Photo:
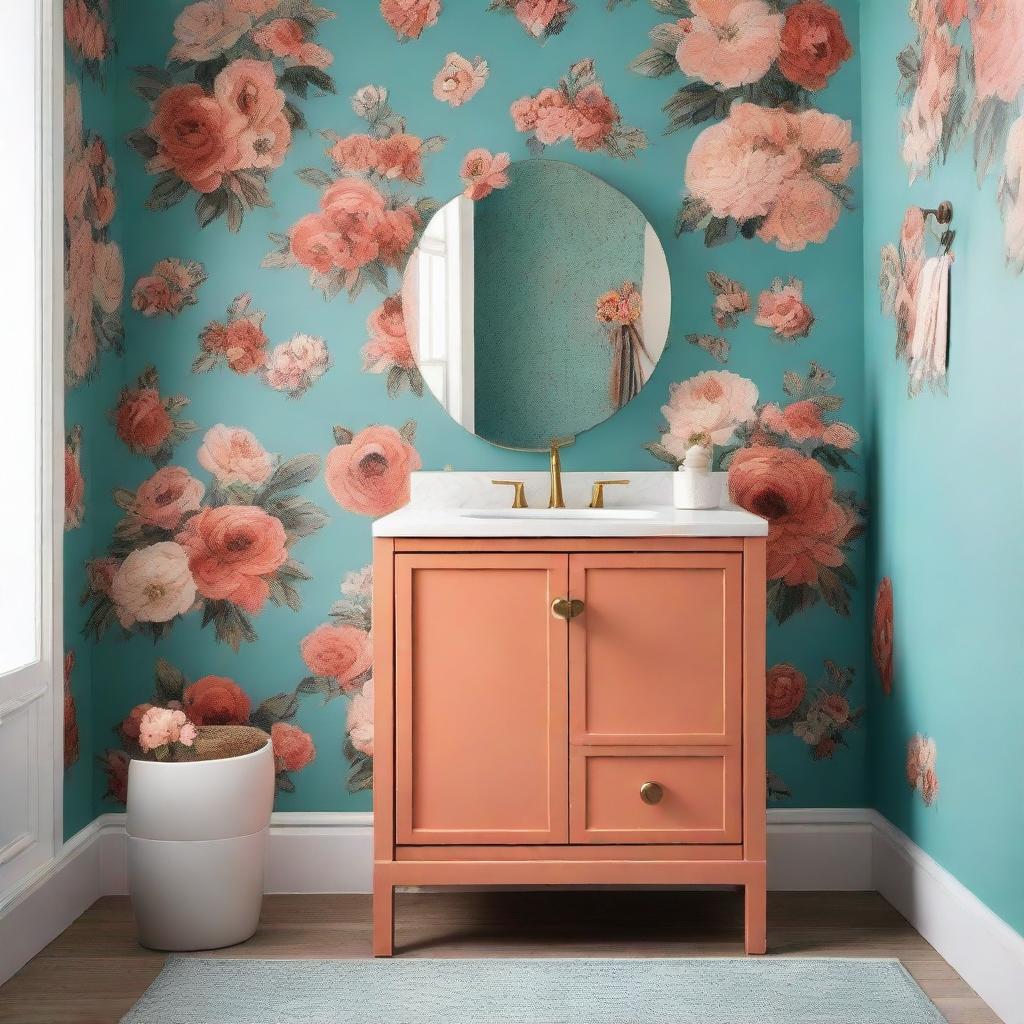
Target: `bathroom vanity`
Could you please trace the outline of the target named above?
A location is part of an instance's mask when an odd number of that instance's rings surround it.
[[[412,503],[374,525],[375,779],[374,953],[393,953],[395,886],[728,884],[745,887],[747,953],[765,952],[765,520],[733,507],[703,512],[676,511],[667,505],[671,473],[633,473],[630,486],[615,491],[615,507],[582,508],[596,475],[565,474],[566,509],[497,508],[511,497],[475,473],[414,473]],[[538,499],[548,475],[527,473],[525,494]]]

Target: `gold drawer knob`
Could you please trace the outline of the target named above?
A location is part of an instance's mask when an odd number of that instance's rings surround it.
[[[575,618],[583,612],[584,608],[584,602],[577,599],[560,598],[553,601],[551,606],[552,614],[559,618],[567,620]]]
[[[663,789],[661,785],[656,782],[651,781],[643,783],[640,789],[640,795],[643,802],[652,805],[658,804],[663,799]]]

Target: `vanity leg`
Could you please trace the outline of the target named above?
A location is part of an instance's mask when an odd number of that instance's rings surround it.
[[[766,950],[766,918],[767,914],[766,901],[766,872],[763,866],[756,876],[745,884],[745,953],[750,954],[764,954]]]
[[[374,957],[391,957],[394,951],[394,933],[395,889],[389,880],[380,879],[379,875],[375,878],[373,896],[373,933],[372,944]]]

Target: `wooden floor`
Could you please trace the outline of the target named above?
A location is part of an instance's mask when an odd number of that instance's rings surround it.
[[[402,955],[424,957],[637,956],[742,955],[742,897],[731,892],[507,892],[399,893],[397,938]],[[160,971],[165,956],[137,946],[127,898],[110,897],[100,900],[0,990],[0,1023],[18,1024],[115,1024]],[[785,956],[898,957],[952,1024],[998,1024],[998,1018],[894,909],[874,893],[769,893],[769,954]],[[208,955],[279,958],[333,958],[368,957],[370,948],[370,904],[368,895],[278,896],[266,898],[260,930],[248,943]]]

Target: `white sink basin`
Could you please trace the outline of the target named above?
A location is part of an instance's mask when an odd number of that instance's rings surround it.
[[[656,518],[657,512],[648,509],[616,508],[592,509],[588,508],[576,509],[563,508],[539,509],[509,509],[496,509],[460,510],[459,515],[463,518],[482,520],[650,520]]]

